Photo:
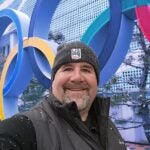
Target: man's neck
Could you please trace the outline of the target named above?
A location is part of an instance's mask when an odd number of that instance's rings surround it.
[[[80,116],[82,121],[86,121],[88,116],[88,111],[80,111],[79,114],[80,112]]]

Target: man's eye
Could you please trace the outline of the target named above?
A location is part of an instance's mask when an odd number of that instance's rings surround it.
[[[91,73],[91,70],[89,69],[82,69],[84,72]]]
[[[65,68],[62,70],[67,71],[72,71],[72,68]]]

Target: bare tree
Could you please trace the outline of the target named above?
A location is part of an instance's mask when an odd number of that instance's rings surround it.
[[[141,49],[143,52],[143,53],[139,59],[139,62],[140,60],[142,64],[141,66],[137,66],[132,64],[132,58],[129,58],[124,61],[125,64],[133,67],[141,69],[142,73],[140,78],[137,81],[136,78],[130,78],[129,82],[127,83],[135,85],[136,84],[138,86],[140,95],[139,99],[141,103],[141,105],[145,106],[146,108],[149,102],[150,102],[149,99],[148,100],[146,96],[147,92],[146,87],[148,83],[148,75],[150,72],[150,46],[148,42],[145,38],[137,22],[138,21],[135,21],[135,25],[137,29],[137,33],[136,31],[133,35],[133,40],[136,40],[141,47]]]
[[[48,34],[48,38],[49,40],[53,40],[57,43],[60,44],[64,42],[65,38],[65,36],[60,32],[53,33],[51,30]]]

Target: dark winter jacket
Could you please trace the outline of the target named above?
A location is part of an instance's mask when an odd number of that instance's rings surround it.
[[[101,99],[97,97],[94,102],[89,113],[89,123],[82,122],[75,103],[73,102],[66,104],[62,104],[50,93],[50,97],[44,100],[39,104],[29,111],[20,115],[14,116],[13,118],[3,121],[0,125],[0,150],[60,150],[126,150],[124,143],[118,131],[114,125],[111,121],[108,116],[109,112],[109,99]],[[6,145],[14,148],[9,148],[4,144],[10,143]],[[6,122],[11,122],[9,124]],[[5,149],[1,148],[6,147]]]

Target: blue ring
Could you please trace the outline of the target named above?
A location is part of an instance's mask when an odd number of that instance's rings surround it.
[[[27,36],[27,34],[29,23],[29,18],[24,14],[16,10],[10,9],[5,9],[0,11],[0,22],[1,26],[0,31],[0,37],[1,37],[8,25],[13,22],[16,26],[17,33],[18,37],[18,55],[17,55],[15,64],[13,68],[11,66],[10,69],[12,69],[8,72],[11,72],[11,76],[7,72],[6,80],[5,78],[5,83],[3,91],[3,94],[4,96],[10,92],[14,91],[15,92],[13,89],[13,86],[16,84],[18,76],[21,70],[21,66],[23,57],[23,37]],[[17,95],[19,93],[13,93]]]
[[[121,23],[121,18],[122,14],[121,9],[121,1],[119,0],[109,0],[110,6],[110,20],[109,22],[107,35],[104,45],[103,49],[99,56],[98,57],[101,67],[101,71],[109,59],[112,53],[116,43],[120,29]]]
[[[135,9],[136,5],[140,6],[142,5],[146,5],[149,3],[146,1],[139,1],[135,3],[134,3],[129,0],[122,1],[122,8],[121,22],[119,30],[119,32],[117,31],[115,32],[119,35],[118,36],[113,43],[114,49],[112,46],[110,50],[106,49],[104,51],[104,47],[107,45],[107,41],[106,41],[109,28],[108,29],[109,24],[110,16],[110,9],[109,8],[102,12],[92,23],[86,31],[81,38],[81,42],[82,41],[91,46],[95,51],[99,59],[100,65],[101,74],[100,75],[100,84],[102,85],[106,83],[106,81],[112,77],[116,71],[123,60],[128,50],[132,34],[133,27],[134,25],[133,21],[136,17],[134,11],[134,7]],[[105,56],[107,58],[103,63],[103,59],[105,59]],[[116,9],[113,7],[111,7],[111,9]],[[105,53],[102,56],[101,53]],[[111,10],[111,11],[115,11],[113,10]]]
[[[4,99],[3,104],[5,117],[7,118],[18,112],[18,107],[17,103],[18,101],[18,97],[22,91],[24,91],[32,78],[32,74],[33,74],[30,63],[29,64],[28,57],[28,53],[25,47],[24,50],[21,64],[20,68],[21,67],[20,71],[17,76],[16,80],[12,86],[14,88],[11,88],[9,92],[5,95],[4,94]],[[11,74],[11,69],[13,69],[13,64],[17,63],[16,62],[15,59],[16,61],[17,53],[12,60],[10,65],[9,66],[9,71],[8,69],[7,74]]]
[[[57,5],[59,4],[60,0],[54,0],[50,2],[49,0],[37,0],[36,4],[31,17],[31,21],[30,23],[28,36],[31,37],[39,37],[47,40],[48,38],[48,34],[51,20],[55,10],[56,10]],[[31,63],[33,68],[34,73],[41,84],[44,84],[42,85],[46,87],[44,88],[50,88],[51,82],[50,74],[51,70],[50,66],[48,65],[46,60],[40,58],[38,54],[40,52],[35,51],[32,47],[30,50]],[[46,71],[49,76],[45,76],[43,72],[45,72]],[[44,69],[45,67],[44,68],[45,64],[47,66],[47,70]],[[38,62],[42,62],[40,64],[40,66]]]

